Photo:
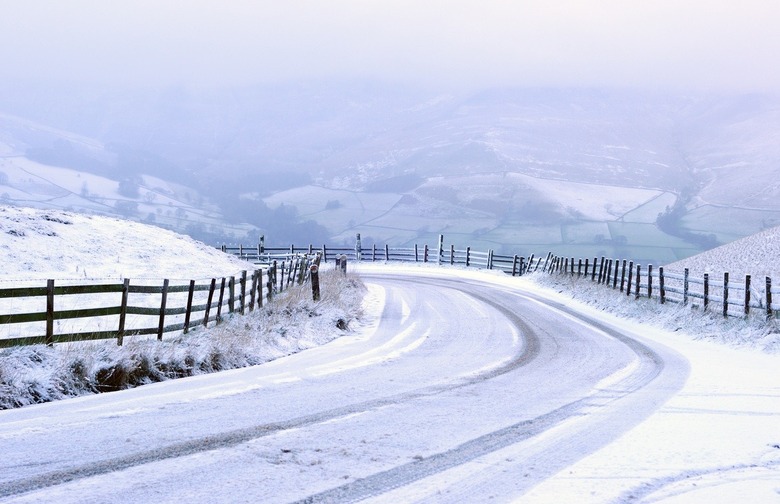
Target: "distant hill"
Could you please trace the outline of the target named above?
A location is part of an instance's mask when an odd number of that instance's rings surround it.
[[[350,242],[359,231],[367,243],[433,243],[440,232],[454,243],[499,250],[584,256],[608,255],[667,264],[780,223],[780,142],[780,98],[757,95],[666,94],[634,91],[587,89],[500,89],[457,95],[369,82],[307,82],[287,85],[208,90],[177,87],[161,90],[103,91],[65,88],[42,95],[39,89],[7,89],[0,93],[0,109],[38,126],[32,129],[0,119],[0,156],[21,156],[41,164],[54,165],[128,184],[149,188],[148,176],[180,187],[170,210],[188,213],[185,219],[167,219],[166,210],[136,199],[119,205],[139,220],[153,215],[159,224],[206,234],[224,225],[225,235],[248,240],[265,233],[268,242],[311,241]],[[116,206],[116,191],[101,196]],[[194,207],[213,218],[194,217]],[[252,225],[232,231],[230,226],[243,222]]]

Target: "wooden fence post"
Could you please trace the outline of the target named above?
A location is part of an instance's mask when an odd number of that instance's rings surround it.
[[[243,315],[245,314],[246,301],[246,292],[247,270],[242,270],[240,278],[240,300],[239,304],[240,308],[240,314]]]
[[[659,295],[661,304],[665,304],[666,292],[665,290],[664,269],[663,267],[659,267]]]
[[[211,280],[208,297],[203,322],[203,327],[207,327],[209,316],[210,310],[212,303],[215,289],[216,279],[212,278]]]
[[[637,264],[636,267],[636,282],[635,295],[635,299],[639,299],[641,292],[640,290],[641,286],[641,265]]]
[[[723,316],[728,318],[728,297],[729,289],[728,285],[729,277],[729,273],[724,271],[724,277],[723,308]]]
[[[633,275],[633,261],[629,261],[628,275],[626,293],[627,297],[631,295],[631,291]]]
[[[312,293],[313,295],[313,301],[320,301],[320,289],[318,269],[317,265],[310,265]]]
[[[587,279],[588,276],[589,266],[589,260],[587,257],[585,260],[584,275]]]
[[[621,294],[623,292],[625,287],[626,273],[627,262],[624,258],[622,261],[622,270],[621,275],[620,290]]]
[[[652,299],[652,275],[653,267],[651,263],[649,266],[648,264],[648,271],[647,275],[648,281],[647,293],[648,299]]]
[[[516,274],[518,263],[518,259],[519,259],[517,254],[516,253],[513,257],[512,271],[512,275],[513,277],[517,275]]]
[[[273,301],[274,286],[275,284],[273,279],[275,272],[275,262],[272,268],[268,271],[267,294],[267,298],[266,299],[269,305]]]
[[[217,325],[222,319],[221,314],[224,297],[224,294],[226,282],[226,278],[222,276],[220,290],[218,300],[216,318],[215,318]]]
[[[129,279],[125,278],[123,283],[119,319],[119,325],[117,335],[117,345],[122,347],[125,328],[126,317],[129,289]]]
[[[258,308],[263,308],[263,289],[264,291],[263,282],[263,273],[262,269],[257,269],[257,304]]]
[[[683,295],[683,305],[687,305],[688,303],[689,291],[689,269],[685,267],[684,272]]]
[[[704,273],[703,300],[703,308],[705,311],[708,309],[709,301],[709,275],[708,273]]]
[[[745,288],[744,311],[744,315],[748,317],[750,310],[750,305],[751,295],[750,291],[751,283],[751,275],[746,275],[745,282]]]
[[[322,261],[326,263],[327,263],[327,250],[325,245],[323,245],[322,250]]]
[[[45,341],[46,345],[53,345],[54,298],[54,280],[50,278],[47,282],[47,291],[46,326],[46,336]]]
[[[257,276],[259,270],[254,270],[251,277],[252,282],[250,290],[250,296],[249,309],[250,313],[254,311],[255,305],[255,296],[257,288],[257,284],[258,280]]]
[[[581,257],[580,259],[579,257],[578,261],[577,276],[580,277],[582,276],[582,266],[583,266]]]
[[[191,315],[192,307],[194,292],[195,280],[191,279],[189,283],[188,296],[183,332],[184,334],[188,333]]]
[[[228,284],[228,305],[229,313],[231,314],[235,312],[235,276],[230,276]]]
[[[492,270],[493,268],[493,257],[494,253],[492,249],[489,249],[488,254],[488,262],[487,266],[489,270]]]
[[[427,263],[429,259],[429,249],[427,244],[425,244],[424,247],[424,263]]]
[[[466,248],[466,267],[469,267],[470,265],[470,250],[471,250],[470,246]]]
[[[385,262],[388,262],[389,260],[389,245],[386,243],[384,247]]]
[[[454,265],[455,259],[455,249],[454,244],[451,244],[450,251],[450,265]]]
[[[443,245],[444,239],[443,234],[439,234],[438,245],[438,252],[437,263],[440,264],[442,263],[443,249]]]
[[[163,285],[162,291],[160,312],[158,330],[157,338],[160,342],[163,337],[164,325],[165,313],[167,301],[167,296],[169,283],[169,279],[165,279]]]
[[[772,304],[772,283],[771,279],[768,275],[765,280],[766,292],[766,312],[767,320],[771,319],[773,315]]]
[[[360,233],[356,234],[355,256],[356,261],[360,261],[362,258],[362,250],[361,237]]]
[[[598,258],[596,257],[594,257],[593,265],[591,275],[591,280],[592,282],[595,281],[596,275],[597,266],[598,262]]]
[[[376,260],[376,243],[372,244],[372,262],[375,262]]]

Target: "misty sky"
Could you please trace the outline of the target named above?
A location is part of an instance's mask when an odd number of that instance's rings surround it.
[[[534,86],[629,86],[780,91],[780,2],[773,0],[515,0],[298,0],[294,1],[236,0],[0,0],[0,78],[7,80],[81,81],[112,85],[122,83],[160,85],[224,85],[326,78],[367,78],[441,87]]]

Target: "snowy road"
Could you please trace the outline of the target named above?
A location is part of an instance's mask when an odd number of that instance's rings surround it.
[[[131,390],[0,412],[0,497],[5,502],[296,502],[347,502],[366,499],[370,502],[506,502],[520,497],[546,479],[617,439],[647,418],[684,386],[689,371],[687,359],[666,347],[618,330],[562,306],[509,287],[435,274],[394,272],[389,268],[363,273],[381,313],[375,324],[329,344],[256,367],[160,383]]]

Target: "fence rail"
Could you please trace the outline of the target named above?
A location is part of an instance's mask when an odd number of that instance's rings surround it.
[[[663,267],[636,264],[632,261],[601,257],[587,258],[559,257],[550,252],[545,256],[499,255],[492,250],[478,251],[470,248],[458,249],[453,245],[444,246],[444,237],[440,234],[437,246],[417,245],[411,247],[363,246],[359,234],[354,247],[328,247],[324,245],[317,250],[312,244],[305,247],[265,248],[262,241],[255,247],[222,247],[223,251],[265,264],[268,260],[284,258],[301,251],[320,251],[325,262],[344,256],[353,261],[398,261],[456,265],[502,271],[513,276],[536,272],[566,274],[598,283],[636,299],[647,298],[658,300],[661,304],[672,303],[712,310],[717,306],[724,317],[744,317],[755,311],[762,311],[768,319],[777,318],[780,311],[780,304],[777,300],[780,287],[773,287],[771,277],[766,277],[756,284],[749,275],[742,281],[730,281],[728,273],[717,279],[706,273],[702,278],[691,277],[687,269],[683,273],[665,272]],[[246,255],[250,249],[254,255]]]
[[[166,278],[159,285],[133,284],[129,278],[120,283],[89,285],[56,285],[55,280],[48,280],[45,286],[0,289],[0,301],[16,303],[19,307],[10,313],[0,313],[0,337],[0,348],[38,344],[113,339],[121,346],[125,337],[155,335],[160,341],[165,333],[180,332],[186,333],[195,326],[221,323],[224,314],[244,314],[273,300],[273,296],[294,283],[301,284],[309,280],[311,264],[320,262],[317,254],[297,254],[249,272],[245,269],[239,275],[173,284]],[[13,327],[18,335],[10,334]]]

